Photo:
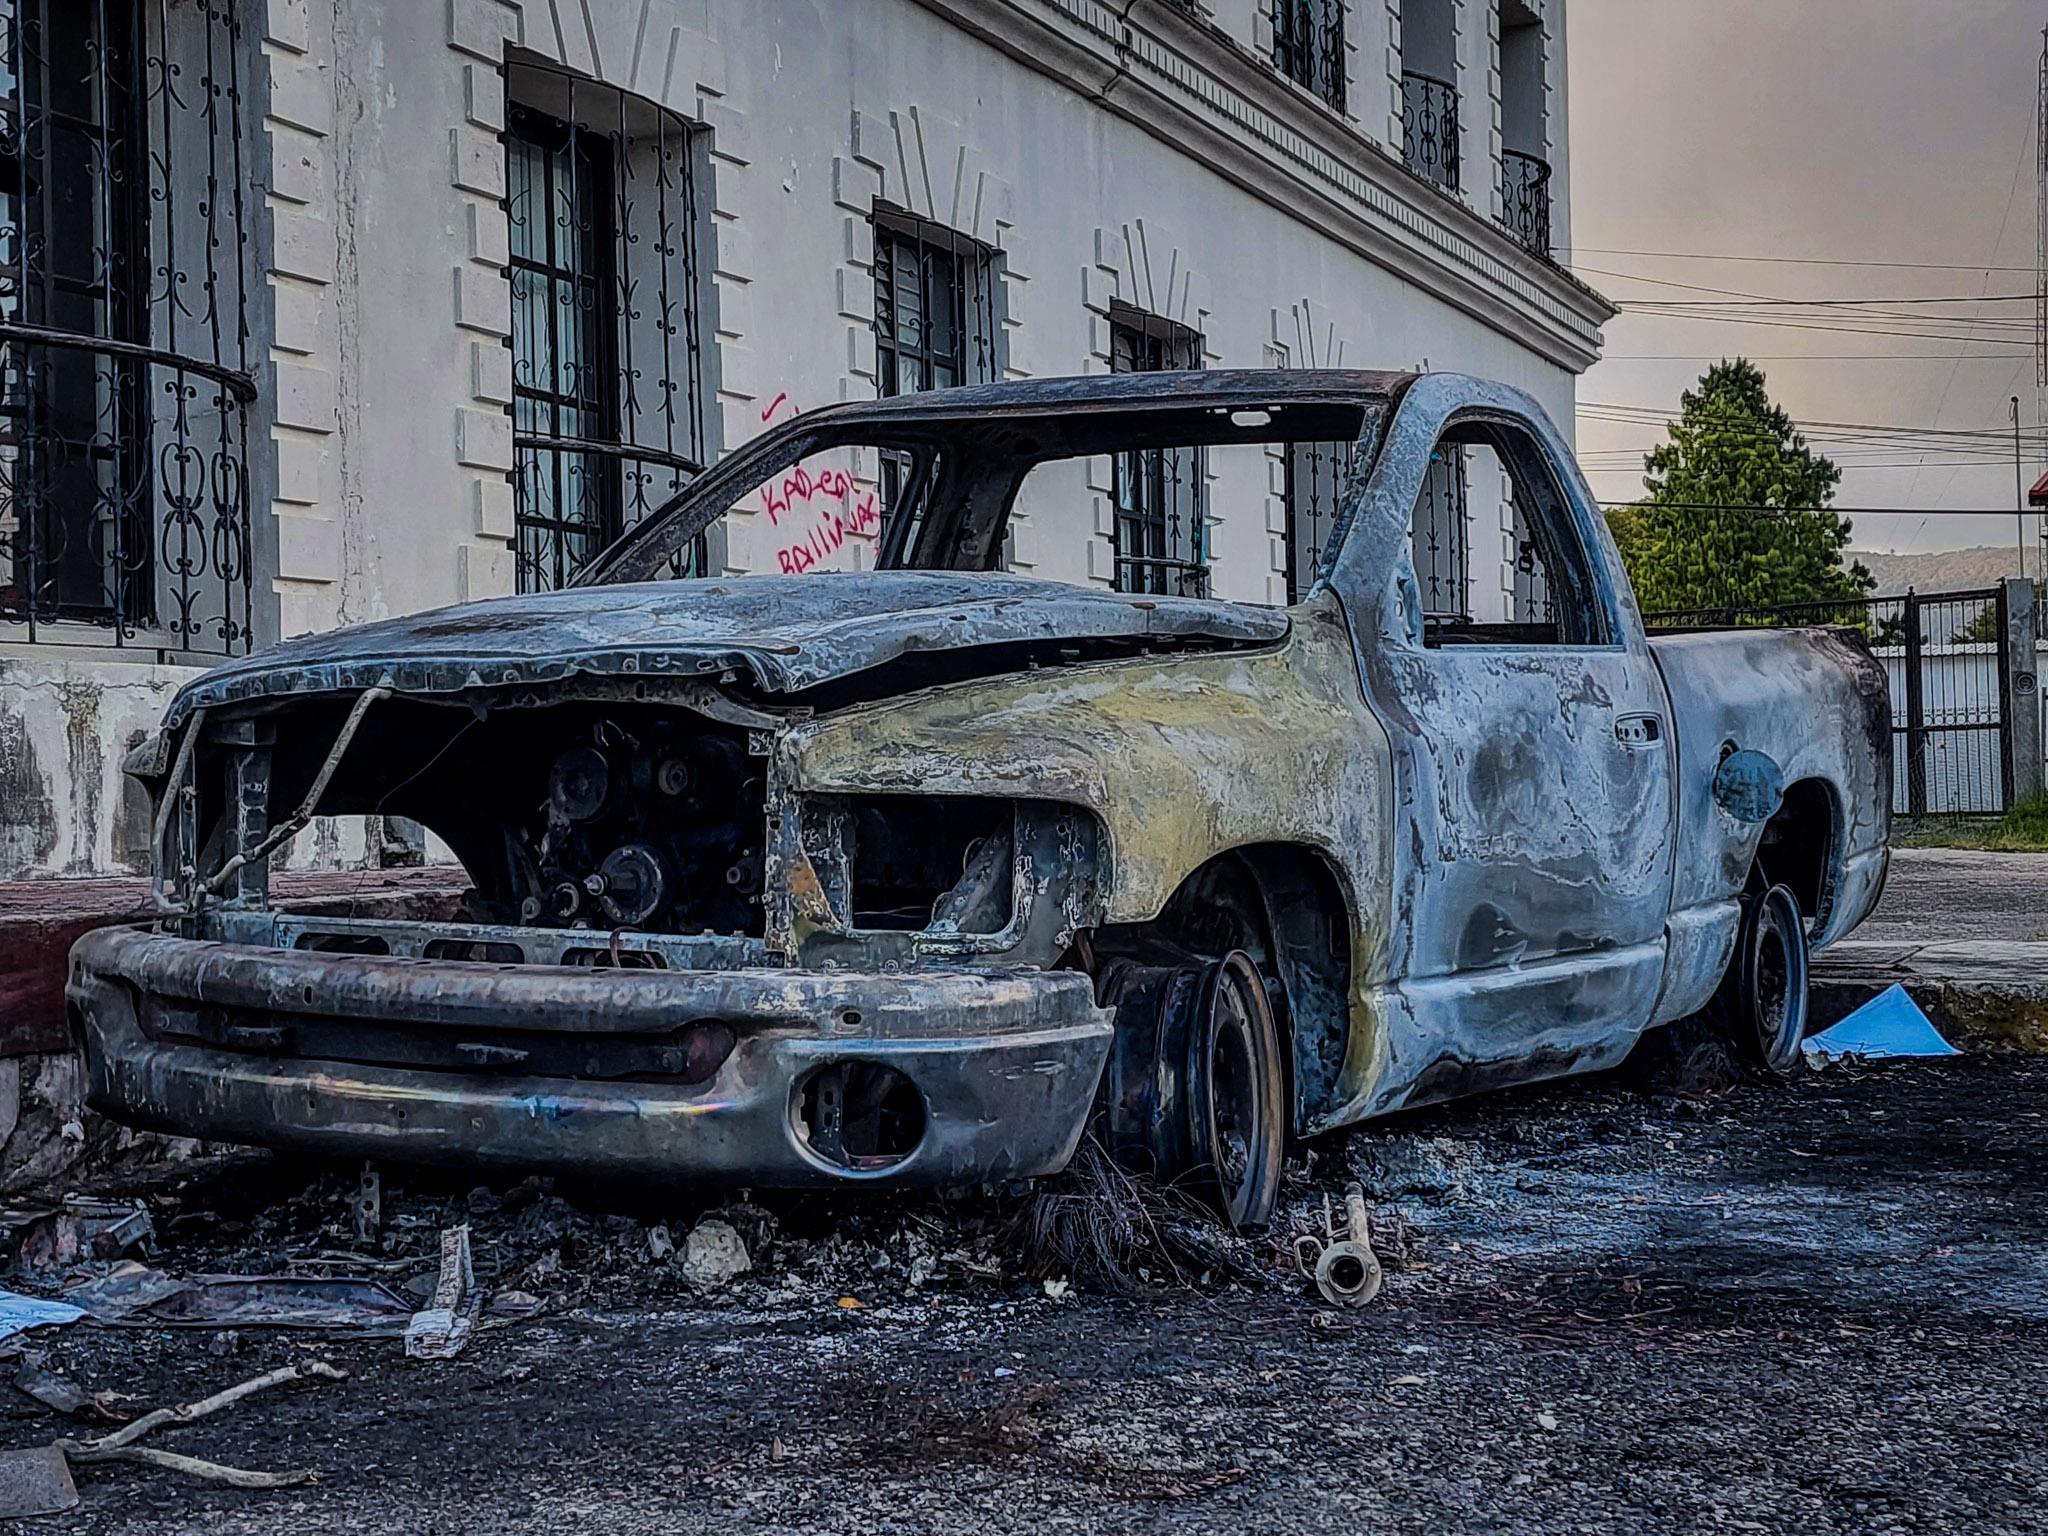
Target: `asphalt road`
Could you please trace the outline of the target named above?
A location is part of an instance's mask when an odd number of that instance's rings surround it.
[[[1943,849],[1895,848],[1884,895],[1877,911],[1854,933],[1857,939],[1923,942],[1963,939],[2011,941],[2048,941],[2048,854],[2002,853]]]
[[[756,1236],[757,1272],[707,1299],[649,1254],[644,1216],[589,1216],[548,1197],[521,1206],[409,1178],[386,1184],[386,1272],[395,1285],[428,1271],[436,1226],[468,1215],[487,1282],[541,1294],[549,1314],[479,1338],[453,1363],[407,1363],[395,1342],[77,1325],[44,1346],[53,1369],[150,1404],[187,1399],[311,1353],[349,1367],[347,1383],[276,1391],[156,1443],[248,1467],[316,1469],[319,1483],[278,1493],[210,1489],[150,1467],[85,1469],[82,1507],[51,1525],[82,1533],[253,1532],[1068,1531],[2037,1531],[2048,1527],[2048,1478],[2035,1447],[2048,1403],[2048,1065],[2034,1059],[1967,1059],[1747,1085],[1705,1104],[1663,1097],[1625,1076],[1510,1094],[1406,1117],[1322,1150],[1290,1187],[1293,1219],[1308,1221],[1348,1174],[1366,1179],[1393,1274],[1373,1307],[1332,1314],[1254,1245],[1240,1279],[1130,1298],[1080,1286],[1059,1300],[1028,1278],[978,1207],[782,1205],[777,1237]],[[187,1175],[155,1202],[166,1270],[259,1266],[345,1244],[347,1180],[255,1159]],[[0,1414],[6,1445],[42,1443],[68,1426],[22,1397]]]

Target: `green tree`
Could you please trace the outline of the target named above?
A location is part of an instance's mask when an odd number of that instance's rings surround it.
[[[1842,473],[1834,463],[1812,451],[1784,411],[1770,400],[1762,371],[1740,358],[1715,364],[1681,398],[1680,419],[1668,424],[1669,439],[1645,456],[1645,499],[1610,516],[1637,599],[1645,610],[1855,601],[1874,589],[1875,581],[1859,562],[1845,568],[1841,557],[1851,535],[1851,524],[1828,508]]]

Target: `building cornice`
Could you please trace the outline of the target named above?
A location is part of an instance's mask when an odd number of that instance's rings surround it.
[[[1527,252],[1504,230],[1410,171],[1394,156],[1215,27],[1161,0],[1130,0],[1118,7],[1096,0],[918,0],[979,38],[1175,147],[1267,203],[1564,368],[1580,373],[1599,358],[1601,326],[1617,312],[1606,299],[1559,268]]]

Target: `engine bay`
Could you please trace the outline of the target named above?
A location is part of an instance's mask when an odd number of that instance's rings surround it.
[[[705,733],[659,717],[630,725],[605,716],[559,753],[547,768],[544,796],[522,820],[507,828],[509,872],[520,903],[515,919],[524,926],[648,930],[684,934],[758,931],[762,886],[761,831],[765,800],[765,767],[736,735]]]

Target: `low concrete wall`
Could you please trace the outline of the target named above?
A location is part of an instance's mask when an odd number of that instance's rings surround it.
[[[175,693],[204,669],[54,647],[40,651],[0,648],[0,881],[107,878],[148,874],[151,816],[147,795],[122,772],[126,754],[158,723]],[[322,818],[292,843],[278,867],[300,870],[361,868],[372,845],[368,817]]]
[[[0,654],[0,880],[61,876],[80,877],[146,873],[150,818],[147,795],[121,772],[126,752],[155,727],[175,691],[198,673],[198,669],[138,661],[85,659],[70,648],[39,653],[22,651]]]

